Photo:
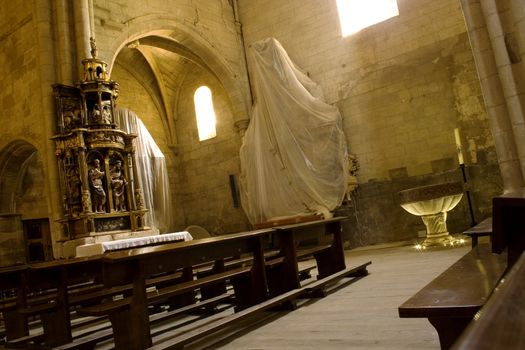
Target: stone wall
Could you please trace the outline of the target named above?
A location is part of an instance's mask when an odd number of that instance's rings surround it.
[[[47,158],[44,151],[50,142],[47,138],[48,132],[46,123],[47,114],[43,112],[40,72],[40,64],[44,58],[39,56],[37,41],[36,15],[31,2],[1,2],[0,13],[9,15],[0,15],[0,53],[0,74],[2,78],[2,87],[0,91],[0,119],[2,123],[0,130],[0,174],[3,178],[0,182],[0,206],[3,212],[21,213],[24,219],[47,217],[49,213],[47,200],[45,163]],[[52,87],[46,86],[49,93]]]
[[[191,225],[200,225],[215,234],[245,230],[248,225],[242,209],[233,207],[228,175],[238,176],[240,167],[238,154],[241,135],[236,129],[235,123],[248,117],[250,99],[242,52],[232,7],[229,1],[152,1],[138,3],[124,0],[108,1],[94,0],[94,13],[97,41],[101,56],[112,64],[112,79],[119,81],[121,88],[118,105],[135,111],[143,120],[166,157],[170,181],[175,222],[173,230],[179,230]],[[193,100],[193,94],[199,85],[207,85],[212,89],[217,117],[217,138],[202,142],[198,141]],[[159,37],[167,40],[157,47],[152,47],[151,42],[159,42]],[[185,57],[186,52],[192,53]]]
[[[130,109],[138,115],[152,136],[164,155],[169,176],[170,186],[172,193],[171,202],[173,208],[178,208],[173,211],[174,223],[180,223],[184,222],[184,207],[177,203],[174,190],[177,186],[177,179],[179,175],[176,158],[169,146],[168,138],[161,119],[159,111],[152,97],[144,87],[141,82],[137,80],[135,76],[129,73],[128,68],[123,67],[117,60],[113,69],[111,78],[119,83],[121,87],[119,96],[116,102],[119,107],[125,107]],[[167,231],[172,231],[177,228],[171,226]]]
[[[221,80],[222,84],[228,88],[228,93],[232,101],[232,106],[236,120],[246,118],[249,107],[249,97],[244,62],[244,57],[240,44],[238,32],[234,19],[234,10],[229,0],[217,0],[213,1],[203,0],[177,0],[173,1],[153,0],[145,2],[140,2],[129,0],[94,0],[94,22],[100,58],[112,64],[121,49],[129,43],[151,35],[172,39],[183,48],[202,60]]]
[[[194,69],[188,75],[181,86],[180,102],[178,104],[176,126],[180,149],[180,182],[176,188],[176,192],[182,195],[181,201],[185,211],[187,225],[199,225],[205,228],[212,234],[219,234],[236,232],[248,229],[249,225],[243,211],[240,207],[234,207],[230,186],[229,176],[233,175],[238,179],[240,171],[239,150],[241,143],[238,133],[235,129],[230,100],[227,93],[214,76],[202,70]],[[216,129],[217,137],[200,142],[197,130],[193,97],[196,89],[204,84],[211,89],[217,121]]]
[[[0,267],[3,267],[26,262],[26,255],[24,239],[24,235],[22,227],[21,216],[16,214],[0,214]]]
[[[178,101],[176,109],[171,117],[175,122],[177,146],[171,149],[156,103],[148,91],[129,71],[129,67],[123,67],[117,59],[111,78],[119,82],[121,89],[117,102],[119,106],[128,107],[139,115],[165,156],[169,173],[174,221],[173,230],[181,230],[190,225],[200,225],[215,234],[240,231],[248,228],[242,209],[233,207],[229,184],[229,175],[239,176],[239,163],[238,152],[240,145],[240,139],[234,125],[231,103],[225,90],[215,76],[193,64],[187,63],[188,67],[184,79],[173,84],[177,91]],[[199,141],[197,132],[193,94],[200,85],[207,85],[212,91],[217,120],[217,137],[203,142]]]
[[[343,207],[339,210],[340,214],[350,216],[350,220],[344,224],[346,236],[350,247],[354,247],[387,242],[417,240],[418,236],[424,235],[426,229],[420,217],[410,214],[400,207],[400,203],[397,193],[405,189],[439,183],[461,181],[462,175],[461,170],[457,169],[422,175],[401,177],[388,180],[361,183],[352,197],[352,207]],[[470,194],[475,220],[479,222],[491,214],[491,198],[501,194],[501,181],[497,164],[486,161],[486,156],[494,157],[494,150],[492,149],[487,152],[478,153],[484,160],[467,168],[467,176],[470,181]],[[447,226],[451,234],[460,233],[471,224],[469,209],[466,195],[464,195],[457,207],[448,213]]]
[[[9,15],[0,17],[0,63],[0,73],[2,77],[2,87],[0,91],[0,118],[2,122],[2,127],[0,133],[0,150],[15,139],[25,140],[32,144],[36,142],[41,144],[44,132],[44,125],[39,113],[42,109],[41,101],[38,59],[37,40],[33,10],[31,2],[1,2],[0,7],[0,13]]]
[[[415,237],[422,227],[419,219],[401,211],[394,195],[400,189],[454,178],[459,180],[453,130],[460,128],[477,219],[490,213],[490,197],[501,190],[493,140],[489,128],[459,2],[455,0],[398,0],[400,15],[345,38],[340,37],[336,1],[298,0],[238,0],[246,44],[271,36],[280,41],[293,61],[321,85],[328,102],[340,107],[350,150],[360,162],[359,187],[354,200],[352,244],[378,243]],[[174,192],[175,215],[178,229],[194,223],[216,233],[238,231],[248,227],[241,209],[233,207],[228,176],[239,174],[238,153],[241,139],[234,126],[247,118],[251,104],[249,87],[232,2],[227,0],[180,0],[168,1],[94,0],[94,29],[101,59],[108,61],[115,74],[112,78],[121,81],[122,95],[117,102],[139,113],[166,155]],[[38,151],[44,183],[37,184],[42,194],[38,211],[21,214],[50,218],[54,241],[60,238],[61,197],[56,188],[58,177],[53,144],[49,139],[54,133],[54,104],[50,85],[59,81],[57,61],[80,61],[82,52],[64,59],[56,47],[56,2],[36,1],[0,1],[0,52],[0,73],[3,80],[0,96],[0,151],[13,142],[26,142]],[[153,72],[135,75],[118,68],[119,54],[127,45],[146,36],[167,38],[193,54],[200,63],[180,61],[178,71],[162,77],[168,88],[159,91]],[[193,92],[200,83],[212,87],[218,119],[218,137],[212,140],[199,143],[194,119]],[[463,203],[451,215],[451,230],[458,231],[471,224]],[[159,71],[170,67],[162,65],[163,49],[148,50],[159,57]],[[128,69],[134,69],[133,61],[124,61]],[[65,25],[73,32],[74,20]],[[163,94],[169,98],[161,104]]]
[[[339,21],[335,1],[295,0],[283,2],[268,0],[239,0],[239,6],[246,44],[271,36],[279,40],[293,61],[321,86],[328,102],[340,107],[350,152],[356,155],[360,165],[358,176],[359,188],[354,201],[354,222],[351,229],[353,237],[352,246],[414,238],[424,227],[420,219],[402,211],[395,196],[399,190],[451,179],[460,180],[453,129],[459,127],[471,182],[476,216],[478,220],[490,215],[490,198],[501,191],[501,181],[494,153],[494,143],[489,127],[473,59],[459,2],[454,0],[437,1],[427,0],[398,0],[400,15],[342,39],[340,34]],[[451,232],[458,232],[470,225],[469,215],[463,200],[460,207],[451,213]]]

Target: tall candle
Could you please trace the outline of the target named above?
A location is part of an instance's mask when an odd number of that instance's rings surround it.
[[[464,164],[464,159],[462,149],[461,140],[458,128],[455,128],[454,131],[456,145],[458,157],[458,160],[460,165]]]

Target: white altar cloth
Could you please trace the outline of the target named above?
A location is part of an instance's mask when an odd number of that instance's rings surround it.
[[[189,241],[193,239],[190,233],[186,231],[172,233],[155,235],[143,237],[137,237],[118,240],[81,245],[76,247],[76,257],[82,257],[102,254],[107,251],[132,248],[162,243],[167,243],[180,240]]]

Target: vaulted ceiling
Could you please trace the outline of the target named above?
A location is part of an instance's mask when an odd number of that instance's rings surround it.
[[[130,74],[148,91],[161,115],[163,126],[166,131],[168,143],[174,144],[175,138],[174,121],[177,117],[176,113],[180,86],[189,72],[200,70],[212,72],[203,59],[193,52],[179,43],[169,38],[157,36],[148,36],[132,42],[122,49],[115,60],[115,64],[126,70]]]

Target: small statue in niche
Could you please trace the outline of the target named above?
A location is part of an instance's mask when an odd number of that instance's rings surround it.
[[[97,103],[93,106],[92,115],[92,119],[94,123],[101,123],[102,121],[102,117],[101,113],[100,108]]]
[[[110,124],[111,122],[111,115],[110,106],[106,104],[102,108],[102,122],[105,124]]]
[[[81,203],[80,180],[79,174],[77,168],[73,167],[68,170],[67,173],[68,189],[68,193],[69,199],[73,206],[71,209],[74,211],[79,211],[78,205]]]
[[[144,209],[144,205],[142,191],[141,189],[137,189],[135,192],[135,195],[136,205],[138,209]]]
[[[112,190],[114,206],[116,211],[126,211],[125,196],[125,190],[127,183],[126,179],[123,173],[122,166],[122,162],[118,159],[113,166],[110,171],[110,181]]]
[[[94,37],[91,37],[89,38],[90,42],[90,52],[92,56],[92,58],[97,58],[98,50],[96,46],[96,41]]]
[[[105,172],[100,170],[100,162],[98,158],[93,161],[93,167],[90,169],[88,174],[91,187],[92,203],[94,212],[105,212],[106,194],[104,189],[102,180],[105,176]]]
[[[72,129],[79,126],[80,124],[80,111],[78,110],[69,110],[64,113],[64,127],[67,129]]]

